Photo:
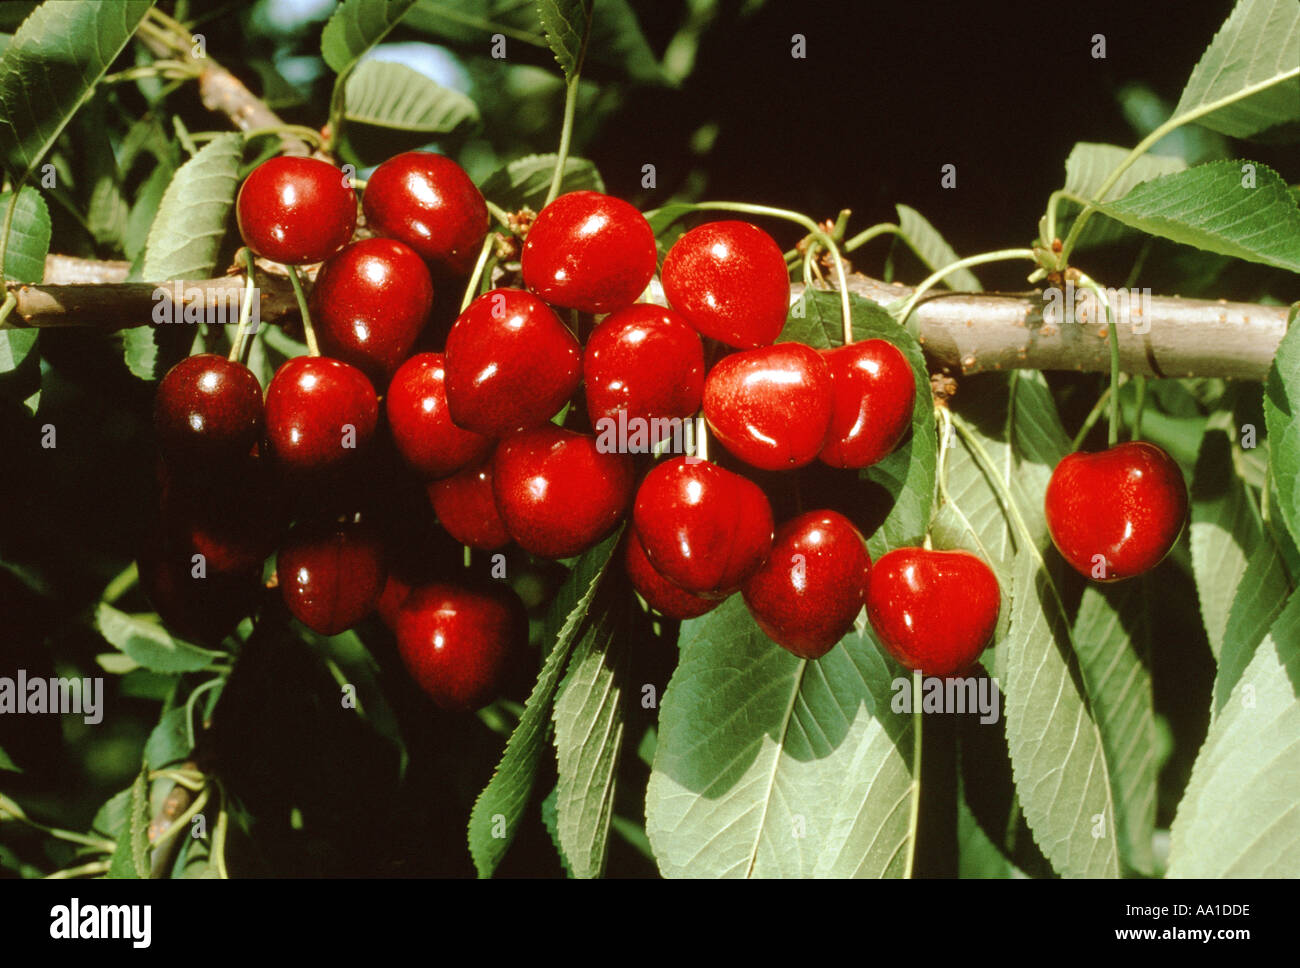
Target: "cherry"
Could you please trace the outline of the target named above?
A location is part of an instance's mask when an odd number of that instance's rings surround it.
[[[509,431],[547,422],[576,390],[581,377],[581,349],[576,339],[555,313],[538,297],[523,290],[495,289],[474,300],[453,324],[446,342],[446,395],[450,416],[457,426],[496,438]]]
[[[636,590],[654,610],[672,619],[684,620],[700,616],[714,609],[721,603],[720,599],[703,597],[683,590],[658,573],[647,558],[640,540],[633,528],[625,543],[625,569],[630,580]]]
[[[186,465],[219,466],[247,455],[261,437],[263,425],[262,390],[255,375],[244,365],[215,354],[200,354],[184,359],[171,368],[160,382],[154,402],[154,424],[161,452],[169,462]]]
[[[793,469],[813,462],[824,447],[831,418],[832,388],[830,373],[821,355],[801,343],[784,343],[736,353],[717,362],[706,379],[703,400],[704,413],[713,432],[726,449],[749,464],[767,470]]]
[[[810,511],[784,523],[777,531],[768,560],[743,584],[743,597],[757,624],[769,638],[802,659],[817,659],[829,652],[852,628],[864,605],[871,562],[863,537],[847,518],[835,511]]]
[[[369,238],[352,243],[323,263],[311,294],[309,308],[322,353],[361,368],[381,390],[410,351],[430,316],[434,295],[433,285],[424,261],[409,247],[393,239]]]
[[[254,608],[259,588],[260,569],[223,573],[201,567],[194,561],[190,549],[176,546],[161,529],[153,529],[146,537],[144,546],[137,560],[140,585],[167,628],[181,638],[203,644],[217,644]]]
[[[354,626],[375,609],[385,585],[386,569],[382,547],[377,533],[367,525],[355,522],[308,522],[295,525],[280,549],[276,565],[281,594],[290,612],[307,627],[323,635],[336,635]]]
[[[369,226],[378,234],[403,242],[436,268],[455,276],[467,276],[472,269],[490,226],[489,213],[483,196],[463,169],[451,159],[437,153],[413,151],[395,155],[378,166],[369,178],[363,196],[363,209]]]
[[[445,477],[486,456],[492,448],[492,439],[461,428],[451,421],[445,393],[445,356],[440,353],[421,353],[407,360],[394,375],[385,398],[385,408],[393,442],[405,462],[425,479]]]
[[[335,167],[317,159],[284,156],[270,159],[253,170],[241,186],[236,203],[238,227],[246,245],[259,256],[287,265],[305,265],[323,261],[341,248],[350,240],[356,225],[356,197],[344,174]]]
[[[645,290],[656,270],[657,252],[653,230],[640,212],[626,201],[593,191],[576,191],[559,196],[539,213],[527,233],[521,256],[523,278],[527,287],[551,304],[591,313],[610,313],[632,304]]]
[[[497,507],[493,484],[492,461],[488,460],[467,467],[450,477],[429,483],[427,491],[434,510],[444,529],[459,543],[483,550],[494,550],[507,544],[510,538]]]
[[[667,300],[702,334],[737,348],[754,348],[771,344],[784,327],[789,306],[790,284],[784,256],[772,237],[758,227],[742,221],[721,221],[705,224],[683,234],[670,249],[664,261],[661,275]]]
[[[962,550],[943,551],[909,547],[894,549],[878,559],[871,571],[866,600],[867,617],[879,641],[900,664],[929,676],[952,676],[973,664],[993,636],[1000,608],[1000,589],[992,570],[979,557]]]
[[[773,541],[773,519],[770,505],[762,489],[747,479],[708,462],[679,456],[659,464],[647,474],[636,495],[633,512],[634,525],[650,564],[664,577],[686,591],[707,597],[724,598],[733,592],[765,561]]]
[[[443,583],[432,583],[413,589],[397,613],[395,631],[401,658],[418,684],[439,706],[452,711],[471,711],[485,705],[498,695],[527,640],[527,619],[521,602],[507,586],[497,585],[482,590]]]
[[[498,509],[509,535],[530,554],[557,559],[575,556],[599,541],[623,516],[633,495],[633,462],[627,454],[600,451],[595,438],[547,424],[508,436],[499,443],[492,463],[493,487]]]
[[[411,585],[394,572],[390,571],[385,582],[383,590],[376,604],[376,610],[384,623],[390,630],[394,629],[399,611],[409,596],[412,589]]]
[[[292,474],[333,470],[349,463],[371,441],[378,418],[378,405],[374,389],[365,375],[355,367],[337,360],[321,357],[297,357],[283,363],[274,376],[266,394],[266,417],[267,439],[271,455],[280,468]]]
[[[823,351],[832,382],[832,402],[829,438],[819,457],[825,464],[840,468],[862,468],[874,464],[889,454],[905,436],[911,425],[916,389],[915,378],[910,364],[899,349],[884,339],[872,339]]]
[[[621,410],[627,422],[645,421],[649,429],[651,446],[667,435],[664,426],[655,424],[656,418],[684,418],[692,415],[700,408],[704,382],[703,346],[698,334],[675,311],[648,304],[635,304],[610,315],[591,332],[584,354],[583,365],[588,416],[594,427],[604,418],[617,422]]]
[[[1109,582],[1137,576],[1153,568],[1168,554],[1180,534],[1187,514],[1187,490],[1178,464],[1160,446],[1144,441],[1131,441],[1094,454],[1078,452],[1063,457],[1054,470],[1045,492],[1046,521],[1053,541],[1065,560],[1084,577]]]

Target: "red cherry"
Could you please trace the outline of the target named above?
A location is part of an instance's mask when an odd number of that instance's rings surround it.
[[[295,525],[280,550],[277,559],[277,575],[282,596],[291,613],[306,626],[323,635],[336,635],[354,626],[375,609],[385,585],[386,571],[382,546],[377,533],[367,525],[355,523],[312,523]]]
[[[262,390],[255,375],[246,366],[215,354],[197,354],[181,361],[171,368],[160,382],[154,403],[154,424],[162,454],[170,462],[177,464],[215,466],[245,457],[261,437],[263,424]]]
[[[703,346],[698,334],[675,311],[648,304],[634,304],[607,317],[589,336],[582,362],[589,419],[599,431],[601,419],[617,421],[621,410],[627,422],[646,421],[648,446],[667,436],[666,427],[653,423],[658,418],[684,418],[692,415],[700,408],[704,382]]]
[[[647,557],[640,540],[633,529],[625,543],[625,567],[629,578],[636,590],[654,610],[672,619],[684,620],[700,616],[714,609],[721,603],[720,599],[703,597],[684,591],[657,572]]]
[[[402,660],[418,684],[441,708],[468,712],[486,705],[498,695],[511,670],[511,665],[519,660],[527,637],[527,618],[521,603],[507,585],[482,590],[435,582],[412,590],[397,614],[395,632]]]
[[[421,353],[406,361],[393,376],[385,400],[385,408],[393,442],[405,462],[421,476],[428,479],[445,477],[486,456],[492,448],[491,439],[461,428],[451,421],[445,394],[445,356],[440,353]]]
[[[396,620],[401,607],[409,596],[413,587],[395,573],[390,571],[385,582],[383,590],[376,604],[376,610],[384,623],[391,630],[395,628]]]
[[[265,395],[267,439],[271,455],[280,468],[292,474],[336,469],[352,462],[352,458],[366,447],[373,435],[378,416],[378,404],[373,386],[360,370],[340,361],[322,357],[296,357],[280,365]]]
[[[911,547],[894,549],[880,558],[872,568],[866,598],[867,616],[878,639],[898,662],[927,676],[952,676],[973,664],[994,634],[1000,607],[1000,589],[992,570],[979,558],[969,552],[929,550]]]
[[[1078,452],[1063,457],[1053,472],[1045,493],[1046,520],[1053,542],[1067,562],[1084,577],[1109,582],[1137,576],[1153,568],[1166,556],[1180,535],[1187,513],[1187,489],[1179,466],[1163,449],[1147,441],[1121,443],[1095,455]]]
[[[256,571],[260,576],[262,563],[274,551],[288,524],[283,496],[265,457],[246,455],[219,469],[198,471],[170,467],[160,461],[157,476],[162,524],[169,542],[187,558],[201,554],[208,573],[229,574]],[[249,495],[247,500],[231,502],[232,494]]]
[[[825,464],[840,468],[862,468],[874,464],[889,454],[905,436],[911,425],[916,388],[913,371],[905,356],[891,343],[882,339],[872,339],[823,351],[832,382],[832,405],[829,437],[819,457]]]
[[[363,195],[363,207],[369,226],[380,235],[399,240],[414,249],[424,260],[452,275],[467,276],[472,269],[490,226],[489,214],[484,198],[465,171],[450,158],[431,152],[411,151],[394,156],[377,167],[368,180]]]
[[[356,197],[344,174],[335,167],[317,159],[284,156],[270,159],[254,169],[241,186],[236,203],[238,227],[246,245],[259,256],[287,265],[305,265],[323,261],[341,248],[350,240],[356,225]]]
[[[730,355],[716,364],[706,379],[703,400],[704,413],[713,432],[726,449],[749,464],[767,470],[793,469],[814,461],[825,443],[831,418],[832,386],[830,374],[821,354],[799,343],[783,343]]]
[[[722,221],[704,224],[682,235],[666,255],[661,274],[667,301],[702,334],[738,348],[754,348],[771,344],[783,329],[789,307],[790,288],[788,271],[782,252],[770,235],[752,224],[739,221]]]
[[[825,510],[805,513],[783,524],[777,531],[768,561],[743,584],[743,597],[756,622],[768,637],[801,659],[817,659],[829,652],[852,628],[864,605],[871,562],[863,537],[847,518],[837,512]]]
[[[510,536],[530,554],[555,559],[573,557],[596,543],[616,525],[626,511],[633,492],[633,462],[627,454],[599,451],[595,438],[547,424],[508,436],[498,445],[493,462],[493,487],[499,512]]]
[[[259,589],[260,569],[228,573],[198,567],[189,548],[179,547],[160,530],[155,529],[146,537],[145,546],[137,560],[140,585],[167,628],[180,638],[203,644],[217,644],[245,617],[254,609]]]
[[[759,487],[747,479],[708,462],[679,456],[659,464],[647,474],[637,493],[633,513],[634,525],[650,563],[661,575],[690,593],[721,599],[735,591],[766,559],[773,541],[773,517],[768,499]]]
[[[440,523],[454,539],[464,545],[483,550],[494,550],[507,544],[510,538],[497,507],[493,485],[492,460],[469,466],[452,476],[429,484],[428,495]]]
[[[453,324],[446,342],[446,393],[451,419],[460,427],[490,436],[501,436],[509,431],[547,422],[576,390],[581,377],[581,349],[576,339],[555,313],[538,297],[522,290],[495,289],[474,300]]]
[[[434,294],[430,275],[422,259],[409,247],[392,239],[368,238],[349,245],[323,263],[311,294],[309,308],[322,353],[361,368],[381,390],[409,352],[430,317]]]
[[[632,304],[648,286],[658,262],[653,230],[640,212],[626,201],[592,191],[576,191],[559,196],[539,213],[527,234],[521,257],[524,284],[551,304],[591,313],[610,313]]]

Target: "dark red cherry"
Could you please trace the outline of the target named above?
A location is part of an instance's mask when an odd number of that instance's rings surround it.
[[[801,343],[783,343],[729,355],[715,365],[706,379],[703,401],[704,413],[713,432],[726,449],[745,462],[766,470],[794,469],[813,462],[823,448],[831,420],[832,385],[829,371],[820,354]]]
[[[722,601],[717,598],[707,598],[684,591],[657,572],[647,558],[640,540],[632,528],[625,543],[625,567],[627,574],[635,589],[652,609],[668,617],[680,621],[700,616],[716,608]]]
[[[1187,513],[1187,489],[1179,466],[1162,448],[1146,441],[1134,441],[1116,445],[1098,454],[1072,453],[1061,460],[1053,472],[1045,492],[1046,520],[1053,542],[1067,562],[1083,576],[1107,583],[1136,576],[1153,568],[1168,554],[1181,532]]]
[[[435,582],[413,589],[397,613],[395,631],[401,658],[417,683],[439,706],[452,711],[473,711],[495,699],[510,676],[512,666],[521,660],[527,637],[527,618],[521,603],[508,586],[498,585],[480,589]]]
[[[215,571],[193,557],[195,553],[189,548],[171,541],[161,528],[155,528],[149,533],[137,562],[140,586],[170,632],[183,639],[206,645],[215,645],[234,629],[241,619],[251,614],[256,605],[259,590],[260,568],[226,573]]]
[[[890,453],[904,437],[911,426],[916,388],[913,371],[905,356],[894,345],[883,339],[873,339],[823,351],[832,382],[832,409],[828,440],[820,455],[821,460],[831,466],[841,468],[862,468],[874,464]]]
[[[279,468],[293,475],[330,470],[352,463],[355,455],[364,450],[372,438],[378,417],[378,404],[374,389],[367,377],[357,368],[337,360],[323,357],[296,357],[280,365],[268,388],[265,405],[267,440],[271,457]]]
[[[591,313],[610,313],[632,304],[648,286],[657,265],[657,252],[652,227],[635,207],[620,199],[592,191],[576,191],[559,196],[538,214],[527,234],[521,255],[524,284],[551,304]]]
[[[411,151],[394,156],[377,167],[368,180],[363,195],[363,207],[369,227],[380,235],[399,240],[412,248],[425,260],[444,272],[457,276],[467,276],[473,267],[489,228],[489,213],[483,196],[463,169],[450,158],[431,152]]]
[[[384,623],[391,630],[395,628],[396,620],[401,607],[405,602],[413,587],[391,570],[388,575],[382,592],[376,604],[376,610]]]
[[[430,316],[435,291],[424,261],[409,247],[392,239],[368,238],[349,245],[323,263],[311,294],[309,308],[322,353],[362,369],[381,391],[402,361],[406,359]]]
[[[189,466],[217,466],[246,456],[261,437],[263,425],[262,390],[255,375],[244,365],[215,354],[197,354],[181,361],[171,368],[159,384],[154,403],[154,423],[161,453],[170,463]]]
[[[863,537],[844,515],[824,509],[803,514],[779,526],[767,562],[746,581],[743,587],[744,600],[758,625],[770,639],[802,659],[817,659],[826,654],[851,630],[864,605],[871,562]]]
[[[900,664],[929,676],[952,676],[974,664],[994,633],[1000,608],[1000,589],[992,570],[978,557],[963,550],[943,551],[909,547],[895,549],[882,556],[871,569],[866,602],[867,616],[878,640]]]
[[[747,479],[708,462],[680,456],[661,463],[647,474],[636,495],[633,513],[634,524],[649,561],[660,574],[689,593],[722,599],[733,592],[765,561],[773,541],[773,517],[768,499],[759,487]]]
[[[446,342],[446,396],[451,418],[458,426],[495,438],[511,431],[547,422],[573,394],[581,378],[581,349],[576,339],[555,313],[538,297],[522,290],[496,289],[484,294],[469,305],[452,326]]]
[[[385,400],[385,407],[393,443],[405,462],[422,477],[429,479],[445,477],[487,456],[492,448],[492,439],[459,427],[453,423],[448,409],[445,390],[445,356],[440,353],[421,353],[407,360],[393,376]]]
[[[626,454],[600,451],[595,438],[547,424],[508,436],[499,443],[492,464],[493,487],[498,509],[508,534],[530,554],[557,559],[575,556],[598,542],[623,518],[633,494],[633,460]]]
[[[467,467],[450,477],[429,483],[428,495],[440,523],[454,539],[464,545],[483,550],[494,550],[507,544],[510,538],[497,507],[493,485],[492,460],[488,460]]]
[[[282,545],[277,558],[277,577],[282,596],[290,612],[307,627],[323,635],[336,635],[354,626],[374,610],[383,591],[387,574],[382,545],[376,531],[367,525],[354,522],[308,522],[295,526]]]
[[[351,239],[356,223],[356,196],[343,172],[326,162],[310,158],[283,156],[270,159],[253,170],[241,186],[236,203],[238,225],[245,244],[259,256],[287,265],[305,265],[323,261],[343,247]]]
[[[244,455],[219,468],[199,470],[169,466],[160,461],[157,474],[162,525],[172,545],[187,556],[202,555],[208,572],[226,574],[260,572],[263,561],[274,552],[288,524],[286,502],[265,457]],[[244,496],[232,501],[232,495]]]
[[[735,347],[749,349],[771,344],[784,328],[789,306],[790,289],[788,272],[783,254],[771,236],[754,225],[740,221],[721,221],[702,225],[682,235],[665,256],[661,275],[667,300],[699,333]]]
[[[635,430],[634,422],[645,423],[649,446],[668,436],[666,424],[657,418],[687,418],[700,408],[704,382],[703,346],[700,337],[675,311],[648,304],[634,304],[607,317],[591,333],[584,352],[583,367],[588,415],[593,426],[600,432],[602,419],[618,423],[622,411],[626,425]]]

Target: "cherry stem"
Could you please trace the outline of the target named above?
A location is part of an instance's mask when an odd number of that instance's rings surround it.
[[[1078,273],[1079,284],[1094,295],[1104,308],[1107,322],[1110,357],[1110,407],[1108,437],[1108,446],[1113,447],[1118,443],[1120,416],[1119,384],[1120,378],[1120,358],[1118,330],[1109,300],[1106,294],[1092,278],[1079,270],[1071,270]]]
[[[843,248],[846,253],[851,252],[877,237],[888,234],[901,235],[902,231],[899,225],[891,223],[880,223],[864,230],[844,243]]]
[[[559,194],[562,183],[570,146],[579,86],[578,76],[575,74],[566,84],[565,101],[560,143],[557,152],[556,162],[551,183],[542,208],[550,204]]]
[[[1134,414],[1131,427],[1131,439],[1136,440],[1141,439],[1141,430],[1142,418],[1146,400],[1146,378],[1140,374],[1131,378],[1135,383],[1136,396]]]
[[[255,290],[253,256],[252,251],[245,247],[239,251],[235,261],[244,263],[246,270],[246,283],[244,295],[241,306],[237,329],[233,339],[230,353],[228,357],[230,361],[242,361],[245,339]]]
[[[972,266],[1000,261],[1020,259],[1036,260],[1032,249],[1015,248],[994,251],[958,260],[934,272],[919,285],[895,316],[900,325],[905,325],[916,305],[931,288],[950,274],[960,269]]]
[[[225,854],[228,824],[228,818],[227,797],[223,786],[218,781],[217,785],[220,796],[218,814],[215,826],[211,848],[211,858],[218,879],[229,879],[229,874],[226,863]]]
[[[914,728],[912,774],[912,796],[910,806],[908,850],[904,874],[904,878],[909,879],[913,878],[916,850],[916,842],[919,825],[919,812],[921,788],[922,750],[922,734],[923,728],[921,696],[922,690],[922,674],[920,670],[914,670],[912,676],[912,712]]]
[[[302,319],[309,356],[317,357],[321,355],[312,324],[301,280],[297,266],[287,266],[289,278],[292,284]]]
[[[510,213],[494,203],[491,200],[485,199],[485,203],[490,214],[496,219],[498,223],[504,227],[509,228],[510,224]]]
[[[1111,389],[1108,385],[1102,392],[1100,396],[1072,441],[1071,450],[1075,451],[1079,450],[1083,442],[1103,412],[1111,395]]]
[[[466,569],[470,569],[472,564],[472,548],[468,545],[463,545],[463,567]]]
[[[460,307],[462,313],[478,295],[479,286],[490,254],[496,242],[496,235],[490,231],[485,238],[471,275],[467,283]]]
[[[948,406],[936,403],[934,410],[938,428],[939,439],[936,466],[936,477],[937,493],[931,520],[942,505],[950,501],[947,486],[947,457],[953,434],[952,416]],[[930,542],[929,528],[926,530],[925,541]]]

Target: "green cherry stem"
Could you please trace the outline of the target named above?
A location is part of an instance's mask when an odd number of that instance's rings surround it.
[[[919,827],[919,814],[921,787],[922,749],[922,735],[923,731],[921,695],[922,689],[922,675],[920,670],[914,670],[912,677],[912,713],[914,726],[912,768],[912,794],[909,815],[909,828],[908,847],[904,878],[911,879],[914,873],[917,835]]]
[[[579,81],[575,75],[566,84],[565,101],[560,143],[557,152],[556,162],[550,186],[542,207],[550,204],[559,194],[570,148],[573,125],[578,97]]]
[[[1141,428],[1143,413],[1146,401],[1146,392],[1147,386],[1145,376],[1137,375],[1131,378],[1135,385],[1136,394],[1134,414],[1131,427],[1131,439],[1136,440],[1141,439]]]
[[[211,855],[217,877],[221,879],[230,879],[225,856],[228,826],[228,813],[227,796],[223,786],[218,783],[219,797],[219,808],[212,842]]]
[[[875,238],[888,234],[901,235],[901,227],[892,223],[879,223],[868,228],[854,236],[844,243],[843,248],[846,253],[851,252],[864,245]]]
[[[1086,437],[1098,420],[1106,407],[1112,391],[1108,385],[1102,392],[1077,433],[1071,442],[1071,451],[1078,451]]]
[[[496,235],[490,231],[485,238],[474,267],[466,286],[459,310],[463,312],[477,296],[481,280],[490,254],[496,242]]]
[[[894,316],[900,325],[904,325],[917,304],[932,287],[952,273],[962,268],[994,262],[1021,259],[1035,260],[1035,254],[1032,249],[1016,248],[994,251],[958,260],[934,272],[920,284]]]
[[[321,355],[312,324],[306,298],[303,289],[298,267],[294,266],[287,266],[288,271],[303,322],[307,347],[310,356],[317,357]]]
[[[1108,446],[1114,447],[1118,442],[1120,415],[1119,383],[1120,379],[1120,355],[1118,341],[1118,330],[1108,297],[1096,282],[1083,272],[1076,270],[1072,270],[1078,273],[1079,284],[1094,295],[1104,308],[1107,322],[1110,357],[1110,416],[1108,434]]]
[[[253,255],[249,248],[243,247],[236,256],[236,262],[243,262],[246,270],[246,284],[237,327],[228,359],[233,362],[242,360],[247,331],[247,327],[251,312],[255,290]]]
[[[510,214],[505,210],[490,200],[484,199],[489,212],[497,221],[503,227],[509,228],[510,222]]]

